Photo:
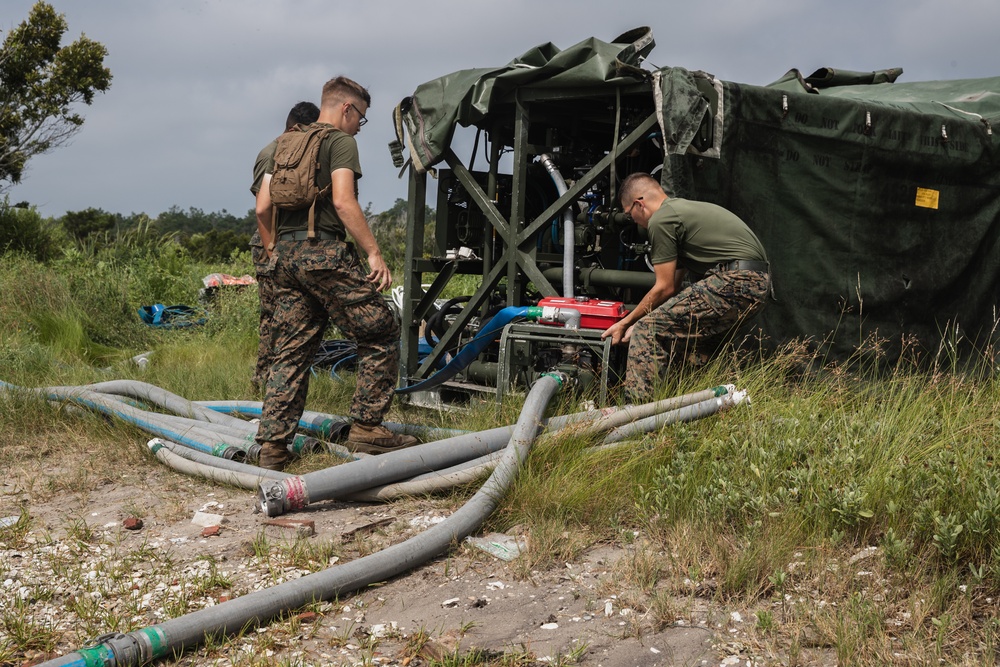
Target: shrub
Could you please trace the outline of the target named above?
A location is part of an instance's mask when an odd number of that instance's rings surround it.
[[[21,253],[43,262],[51,259],[57,255],[59,248],[59,238],[51,222],[42,218],[35,208],[10,207],[8,200],[3,200],[0,204],[0,255],[11,253]]]

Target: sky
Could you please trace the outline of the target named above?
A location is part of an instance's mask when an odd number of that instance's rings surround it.
[[[406,181],[392,165],[387,145],[393,139],[392,108],[423,83],[465,68],[502,66],[533,47],[550,41],[562,50],[593,36],[606,42],[634,27],[649,26],[657,43],[646,63],[651,67],[675,66],[710,72],[722,80],[765,86],[794,67],[808,74],[821,67],[866,71],[902,66],[901,82],[1000,76],[1000,51],[994,34],[1000,22],[1000,2],[990,0],[506,0],[502,2],[369,0],[348,3],[332,0],[48,0],[69,22],[64,44],[84,35],[105,45],[113,78],[110,90],[80,109],[87,121],[69,144],[30,160],[21,183],[6,189],[12,203],[27,201],[48,217],[93,207],[124,214],[143,212],[154,216],[174,206],[243,215],[254,205],[249,190],[253,161],[258,151],[281,131],[289,108],[298,100],[318,101],[322,83],[341,73],[370,88],[369,122],[357,136],[364,175],[358,200],[379,213],[406,196]],[[5,34],[27,17],[34,0],[3,0],[0,29]]]

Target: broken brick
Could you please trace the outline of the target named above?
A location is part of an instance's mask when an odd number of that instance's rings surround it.
[[[124,519],[122,523],[123,528],[127,530],[134,531],[139,530],[143,528],[143,521],[139,518],[130,516]]]
[[[283,519],[267,519],[262,522],[266,525],[292,529],[296,530],[297,534],[304,536],[310,536],[315,534],[315,522],[311,520]]]
[[[202,537],[209,537],[216,536],[220,535],[221,531],[221,527],[217,525],[213,525],[204,528],[201,533]]]

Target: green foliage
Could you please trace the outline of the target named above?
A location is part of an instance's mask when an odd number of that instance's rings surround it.
[[[230,230],[219,230],[213,229],[203,234],[195,234],[189,237],[182,238],[181,243],[194,259],[205,262],[224,260],[234,253],[249,245],[251,235],[246,233],[237,233]]]
[[[68,234],[79,242],[95,234],[109,232],[114,228],[120,215],[112,214],[96,208],[88,208],[82,211],[68,212],[61,218],[61,224]]]
[[[0,256],[10,253],[22,253],[37,261],[46,261],[57,255],[58,245],[58,234],[50,222],[42,218],[35,208],[10,207],[6,197],[0,204]]]
[[[96,92],[104,92],[111,86],[111,72],[102,65],[107,52],[104,45],[82,36],[70,44],[60,47],[62,38],[68,27],[64,15],[57,13],[49,4],[39,1],[33,7],[27,19],[7,34],[0,49],[0,181],[19,182],[26,163],[33,156],[44,153],[66,142],[83,124],[84,118],[72,110],[77,103],[91,104]]]
[[[408,220],[406,200],[399,198],[389,210],[378,214],[372,214],[369,207],[366,212],[371,229],[378,242],[384,258],[392,271],[398,274],[404,266],[405,252],[409,242],[406,235]],[[425,233],[416,256],[421,257],[432,255],[435,247],[434,232],[434,210],[425,205]]]
[[[224,209],[218,212],[207,212],[195,207],[184,210],[177,206],[173,206],[166,211],[158,215],[155,220],[155,228],[161,234],[165,235],[175,233],[182,237],[205,233],[211,231],[241,233],[250,234],[256,227],[256,216],[252,209],[242,217],[236,217]]]

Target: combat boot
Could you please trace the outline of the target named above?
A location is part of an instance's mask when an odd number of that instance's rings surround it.
[[[370,425],[354,422],[350,430],[345,446],[352,451],[371,454],[377,454],[395,451],[419,444],[419,440],[414,436],[395,434],[381,424]]]
[[[258,464],[259,467],[279,472],[284,470],[290,458],[289,450],[284,447],[262,447],[260,454]]]

